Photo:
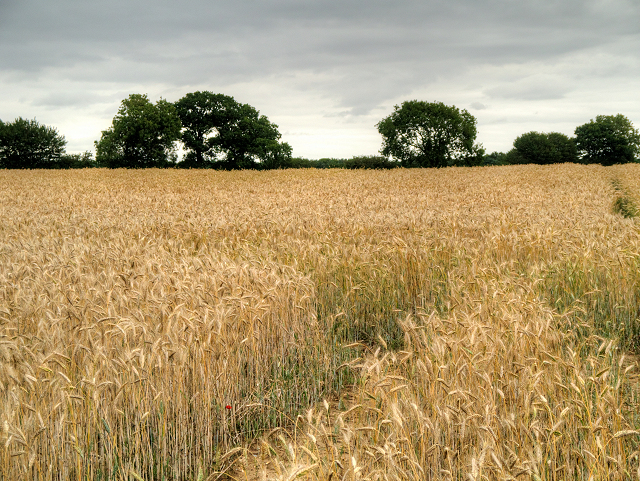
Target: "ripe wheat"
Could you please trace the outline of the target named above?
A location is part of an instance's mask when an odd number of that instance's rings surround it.
[[[431,170],[219,172],[175,171],[0,171],[0,479],[295,479],[630,479],[638,470],[637,382],[629,355],[640,348],[638,284],[640,259],[638,220],[615,214],[616,182],[635,199],[640,192],[640,168],[634,164],[614,167],[560,165]]]

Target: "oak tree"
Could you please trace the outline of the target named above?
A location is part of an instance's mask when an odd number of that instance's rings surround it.
[[[429,102],[413,100],[403,102],[400,106],[396,105],[393,113],[379,122],[376,126],[383,139],[383,146],[380,151],[383,155],[392,157],[406,167],[444,167],[454,165],[476,165],[481,162],[484,151],[480,146],[474,143],[477,135],[476,120],[467,110],[460,110],[454,106],[448,106],[441,102]]]
[[[163,99],[154,104],[150,102],[146,94],[133,94],[123,100],[110,128],[102,132],[101,140],[95,142],[96,148],[96,160],[99,165],[114,168],[122,167],[133,168],[158,167],[166,167],[175,163],[177,157],[175,151],[175,142],[180,138],[181,123],[173,104]]]
[[[182,167],[212,167],[230,169],[257,168],[275,168],[287,166],[291,158],[291,148],[288,143],[280,142],[281,135],[278,130],[278,126],[270,122],[266,116],[262,115],[252,106],[240,103],[230,96],[205,91],[189,93],[175,103],[183,127],[182,140],[187,152],[182,163]]]
[[[39,124],[36,120],[29,120],[19,117],[12,122],[6,123],[0,121],[0,168],[21,169],[52,168],[57,168],[61,158],[65,153],[66,139],[57,132],[54,127]]]
[[[640,134],[628,118],[621,114],[614,115],[598,115],[595,120],[577,127],[575,131],[577,149],[584,163],[599,163],[603,165],[610,165],[637,161],[640,153]]]
[[[574,163],[578,161],[577,149],[574,141],[564,134],[556,132],[544,133],[532,131],[521,135],[514,141],[515,159],[514,163],[540,164],[544,165],[549,164],[573,162]]]

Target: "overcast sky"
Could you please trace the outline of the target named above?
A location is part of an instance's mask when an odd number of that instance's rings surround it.
[[[112,0],[106,3],[87,0],[0,0],[0,119],[6,122],[21,116],[54,126],[67,138],[69,153],[93,149],[93,143],[110,124],[122,100],[132,93],[146,93],[153,102],[162,97],[174,102],[188,92],[206,90],[233,96],[238,101],[251,104],[279,126],[284,140],[291,144],[294,155],[312,158],[376,154],[382,143],[375,124],[405,100],[439,101],[469,110],[478,120],[478,140],[489,151],[509,151],[516,136],[529,131],[559,131],[571,136],[575,128],[598,115],[624,114],[640,128],[640,0],[441,0]]]

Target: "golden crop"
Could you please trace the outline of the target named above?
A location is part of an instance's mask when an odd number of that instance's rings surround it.
[[[640,349],[640,244],[637,218],[621,216],[614,206],[618,196],[640,199],[640,166],[555,165],[379,171],[313,170],[250,172],[150,170],[0,171],[0,479],[76,480],[183,479],[470,479],[628,479],[637,476],[640,433],[633,353]]]

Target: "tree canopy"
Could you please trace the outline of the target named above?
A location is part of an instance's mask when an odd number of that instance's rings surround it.
[[[52,168],[57,168],[61,158],[65,153],[66,139],[59,134],[55,128],[39,124],[36,120],[27,120],[20,117],[13,122],[7,123],[0,121],[0,168],[21,169]]]
[[[396,105],[393,113],[379,122],[376,126],[383,139],[383,146],[380,152],[386,156],[390,156],[406,167],[418,166],[423,167],[444,167],[454,165],[476,165],[482,160],[483,149],[474,143],[477,135],[476,120],[467,110],[460,110],[454,106],[448,106],[441,102],[430,103],[422,101],[404,101],[400,106]]]
[[[520,135],[513,143],[515,152],[510,154],[512,163],[552,164],[556,163],[577,162],[578,158],[576,146],[574,141],[564,134],[556,132],[546,133],[542,133],[533,131]]]
[[[103,132],[100,140],[95,142],[96,148],[96,160],[99,165],[115,168],[120,167],[138,168],[151,167],[165,167],[175,162],[177,157],[175,153],[175,143],[180,137],[181,124],[180,119],[173,104],[163,99],[154,104],[150,102],[146,94],[133,94],[123,100],[117,114],[114,118],[111,127]]]
[[[412,100],[395,106],[393,112],[375,125],[384,140],[380,152],[382,156],[359,156],[352,159],[322,159],[315,161],[300,158],[292,159],[292,146],[282,141],[278,127],[251,105],[238,102],[231,96],[204,91],[190,92],[173,104],[162,98],[154,104],[143,94],[132,94],[122,101],[110,127],[102,132],[100,140],[94,142],[96,149],[95,161],[90,152],[65,154],[66,139],[55,129],[21,117],[10,123],[0,121],[0,168],[42,168],[131,167],[135,168],[162,167],[243,169],[267,169],[291,167],[354,168],[432,167],[519,164],[525,163],[548,164],[571,162],[596,163],[607,165],[628,162],[640,162],[640,133],[625,115],[600,115],[575,129],[575,138],[556,132],[545,133],[530,131],[516,138],[510,151],[506,153],[497,152],[487,155],[480,144],[475,143],[477,132],[475,117],[466,110],[436,102]],[[179,162],[177,154],[177,140],[183,143],[185,154]]]
[[[254,107],[237,102],[233,97],[206,91],[202,92],[198,91],[186,95],[175,103],[176,109],[182,123],[182,141],[188,151],[182,163],[184,167],[221,167],[229,169],[250,168],[276,168],[286,166],[291,157],[291,147],[287,144],[279,141],[281,137],[277,125],[272,123]]]
[[[226,122],[227,115],[234,107],[236,103],[233,98],[222,94],[214,94],[207,91],[199,92],[189,93],[175,103],[177,113],[182,123],[182,141],[187,152],[182,162],[183,167],[204,167],[211,163],[216,161],[220,150],[215,137],[218,133],[217,128]]]
[[[584,163],[599,163],[603,165],[611,165],[619,163],[634,162],[640,154],[640,134],[628,118],[621,114],[614,115],[598,115],[595,120],[577,127],[575,131],[577,149]]]

